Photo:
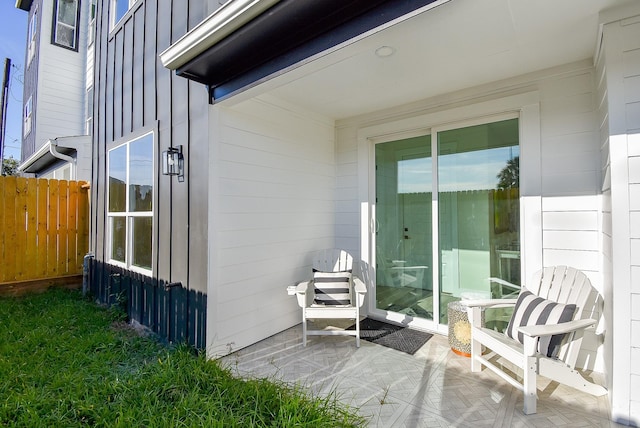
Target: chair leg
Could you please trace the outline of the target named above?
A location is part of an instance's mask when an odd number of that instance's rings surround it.
[[[536,381],[536,356],[525,356],[525,362],[523,378],[524,406],[523,410],[526,415],[535,414],[537,410]]]
[[[303,342],[303,346],[306,347],[307,343],[307,321],[305,317],[303,316],[302,324]]]
[[[482,345],[478,341],[471,339],[471,372],[479,372],[482,370],[482,366],[481,362],[476,359],[476,356],[481,356]]]
[[[482,355],[482,347],[481,343],[473,338],[473,327],[476,326],[476,320],[481,319],[481,313],[480,308],[475,307],[471,309],[471,318],[469,321],[472,327],[471,342],[471,372],[480,372],[482,369],[482,363],[475,358]]]
[[[360,328],[359,317],[355,319],[356,329],[356,347],[359,348],[360,346]]]

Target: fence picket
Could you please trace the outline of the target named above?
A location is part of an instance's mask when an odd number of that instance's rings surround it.
[[[68,221],[68,205],[67,207],[68,199],[68,182],[61,179],[58,183],[58,198],[59,202],[58,207],[58,228],[57,232],[58,238],[58,250],[57,271],[59,276],[66,275],[68,274],[67,266],[68,254],[68,229],[67,225]]]
[[[57,238],[58,204],[59,206],[58,193],[58,180],[52,180],[49,180],[48,217],[47,228],[48,235],[47,252],[47,276],[52,277],[58,276],[58,265],[57,260],[58,256],[57,249],[58,245]]]
[[[37,180],[37,219],[36,266],[35,278],[47,278],[48,232],[48,227],[47,222],[48,218],[48,214],[47,210],[48,204],[49,185],[48,180]]]
[[[27,268],[25,278],[32,278],[37,275],[37,179],[28,179],[26,187],[26,237],[25,260],[25,265]]]
[[[26,258],[17,255],[22,255],[26,253],[27,240],[26,233],[27,201],[27,179],[23,177],[16,177],[15,212],[16,237],[13,243],[13,249],[16,253],[15,264],[15,269],[14,273],[16,280],[23,280],[26,276],[26,272],[27,268],[26,263]]]
[[[68,216],[67,214],[68,222],[67,228],[68,238],[68,250],[66,259],[68,272],[74,272],[78,270],[77,238],[78,233],[77,226],[78,191],[78,182],[73,181],[68,183]]]
[[[4,226],[5,232],[5,259],[2,265],[2,270],[4,274],[4,280],[8,280],[15,277],[16,261],[16,253],[14,250],[13,246],[16,240],[16,226],[15,222],[16,200],[16,177],[5,177],[5,222]]]

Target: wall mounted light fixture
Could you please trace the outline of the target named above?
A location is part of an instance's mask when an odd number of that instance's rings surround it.
[[[176,175],[178,176],[178,181],[183,183],[184,179],[184,159],[182,151],[182,145],[175,147],[169,147],[167,151],[162,151],[162,174],[171,176]]]

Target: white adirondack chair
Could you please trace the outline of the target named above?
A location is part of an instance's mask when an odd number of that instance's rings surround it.
[[[524,287],[521,293],[528,291],[539,297],[562,304],[576,304],[576,311],[571,321],[550,325],[531,325],[515,328],[514,333],[522,333],[522,344],[502,333],[481,326],[481,309],[506,307],[516,305],[517,299],[505,299],[464,302],[468,309],[471,326],[471,372],[480,372],[483,365],[490,369],[524,393],[524,414],[536,413],[537,398],[536,393],[536,374],[599,397],[607,393],[605,388],[584,378],[575,368],[582,341],[584,330],[596,324],[601,308],[601,302],[596,291],[585,274],[571,267],[558,266],[545,268],[535,274],[531,282]],[[520,368],[523,372],[522,381],[518,381],[489,360],[493,354],[483,356],[483,346]],[[539,352],[539,340],[548,340],[550,336],[567,333],[556,356],[551,357]]]
[[[342,250],[331,249],[320,251],[314,254],[313,261],[314,279],[298,283],[295,289],[298,304],[302,309],[303,343],[306,347],[308,335],[351,335],[356,337],[356,346],[360,347],[360,308],[363,304],[366,291],[366,287],[363,281],[354,275],[353,257],[347,252]],[[353,319],[355,323],[355,330],[309,330],[306,322],[310,319]],[[329,289],[323,288],[326,286],[338,288]]]

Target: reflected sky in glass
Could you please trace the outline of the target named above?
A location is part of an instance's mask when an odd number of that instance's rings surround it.
[[[487,190],[496,189],[499,180],[498,175],[502,169],[506,166],[508,161],[518,156],[520,151],[519,146],[506,147],[442,155],[438,157],[439,165],[439,190],[445,192],[450,191],[455,192],[473,190]],[[398,161],[398,193],[416,193],[431,192],[432,170],[432,161],[430,157],[421,158]]]

